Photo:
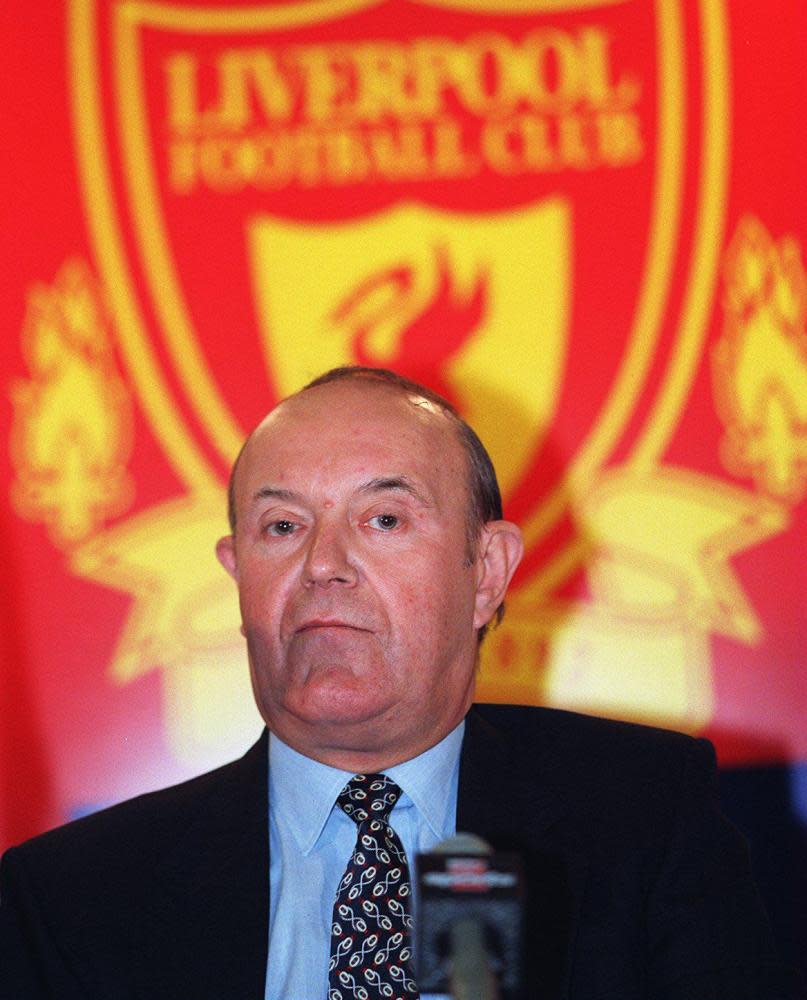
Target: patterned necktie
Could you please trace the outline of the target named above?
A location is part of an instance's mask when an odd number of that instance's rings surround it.
[[[357,841],[336,894],[333,913],[328,1000],[416,1000],[418,993],[410,968],[410,937],[412,922],[409,905],[410,887],[407,858],[400,839],[388,822],[389,814],[401,794],[400,788],[384,774],[360,774],[353,777],[338,796],[337,803],[357,825]]]

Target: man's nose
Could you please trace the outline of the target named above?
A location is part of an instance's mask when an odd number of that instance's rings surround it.
[[[303,581],[306,586],[328,586],[332,584],[355,585],[358,575],[352,558],[348,536],[349,527],[335,523],[321,523],[312,531],[309,540],[303,571]]]

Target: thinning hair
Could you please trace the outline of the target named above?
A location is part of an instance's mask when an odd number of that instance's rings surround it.
[[[474,430],[460,415],[454,406],[438,393],[389,369],[361,366],[341,366],[329,370],[308,383],[294,395],[298,395],[327,384],[346,381],[373,383],[396,390],[407,396],[421,397],[439,409],[453,424],[466,459],[467,473],[466,490],[468,497],[465,516],[466,528],[466,558],[469,565],[475,560],[479,535],[487,522],[502,519],[503,513],[500,490],[494,466],[485,447]],[[236,475],[240,460],[251,436],[243,444],[232,467],[228,485],[228,515],[231,532],[235,533],[237,519],[235,489]],[[496,610],[495,619],[497,625],[505,614],[503,601]],[[483,626],[477,631],[480,643],[486,632],[488,626]]]

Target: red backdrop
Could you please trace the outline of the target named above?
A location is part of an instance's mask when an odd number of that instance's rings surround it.
[[[225,529],[223,489],[238,442],[274,401],[332,364],[388,364],[443,391],[478,428],[501,472],[508,514],[523,523],[529,548],[501,627],[487,639],[479,695],[483,699],[555,704],[706,733],[716,741],[722,764],[797,762],[807,759],[804,542],[807,537],[807,280],[805,276],[805,7],[796,0],[634,0],[373,2],[352,0],[242,6],[77,1],[4,7],[5,138],[2,312],[3,616],[0,751],[0,843],[11,843],[89,809],[201,770],[246,748],[260,726],[249,693],[234,594],[212,557],[213,543]]]

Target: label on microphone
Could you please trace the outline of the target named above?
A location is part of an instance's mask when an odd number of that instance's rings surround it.
[[[509,854],[449,853],[435,852],[416,856],[415,939],[416,978],[421,995],[434,994],[451,995],[452,964],[468,957],[451,954],[457,940],[454,929],[468,921],[478,923],[480,933],[473,938],[480,941],[484,954],[475,958],[480,961],[486,961],[498,985],[497,996],[503,1000],[515,1000],[521,995],[524,882],[520,858]]]

